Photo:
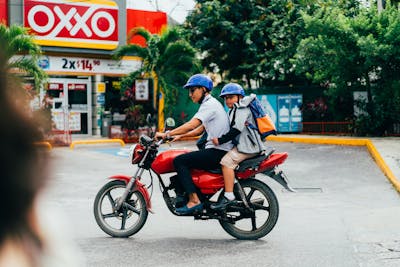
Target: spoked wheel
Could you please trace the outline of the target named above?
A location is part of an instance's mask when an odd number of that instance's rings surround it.
[[[243,188],[247,201],[249,204],[250,209],[246,207],[242,202],[234,206],[228,207],[226,211],[226,219],[222,219],[219,221],[224,230],[229,234],[237,239],[252,240],[258,239],[265,236],[272,230],[276,223],[279,215],[279,207],[277,199],[273,191],[265,184],[255,179],[244,180],[239,182]],[[237,186],[235,186],[235,194],[237,199],[239,199],[239,192]],[[221,193],[219,198],[223,198],[223,193]]]
[[[123,181],[113,180],[104,185],[97,194],[94,203],[94,214],[97,223],[104,232],[114,237],[128,237],[138,232],[142,228],[146,221],[148,214],[144,197],[140,192],[134,191],[127,199],[119,210],[115,210],[116,203],[119,197],[121,197],[125,189],[126,185]]]

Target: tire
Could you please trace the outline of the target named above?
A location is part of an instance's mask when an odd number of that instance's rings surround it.
[[[104,185],[97,194],[94,203],[94,215],[97,223],[104,232],[113,237],[128,237],[138,232],[144,225],[147,219],[148,213],[145,200],[142,194],[138,191],[134,191],[118,212],[113,209],[114,205],[117,198],[121,196],[126,187],[125,181],[113,180]],[[129,206],[125,205],[129,203]]]
[[[254,211],[253,213],[242,203],[237,204],[237,207],[232,206],[225,211],[225,214],[229,219],[234,221],[234,223],[221,219],[219,221],[223,229],[229,234],[237,239],[246,240],[255,240],[266,236],[274,227],[278,219],[279,213],[279,205],[276,197],[273,191],[267,185],[260,181],[255,179],[248,179],[239,181],[245,193],[249,205]],[[235,191],[236,199],[240,200],[238,188],[235,185]],[[223,192],[219,195],[219,199],[223,197]]]

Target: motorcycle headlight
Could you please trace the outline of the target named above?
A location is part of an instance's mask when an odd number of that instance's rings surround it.
[[[131,162],[133,159],[134,151],[137,145],[138,144],[134,144],[130,146],[129,153],[129,158]]]
[[[142,159],[144,154],[145,148],[145,147],[140,144],[135,144],[130,147],[130,155],[131,163],[134,164],[138,164]]]

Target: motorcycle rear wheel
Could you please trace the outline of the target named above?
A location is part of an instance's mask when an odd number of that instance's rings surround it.
[[[142,194],[138,191],[134,191],[123,204],[120,210],[116,211],[114,207],[118,198],[121,197],[126,185],[123,181],[113,180],[104,185],[97,194],[94,203],[94,215],[97,223],[103,231],[113,237],[128,237],[138,232],[144,225],[147,219],[148,213],[145,200]]]
[[[248,179],[239,181],[245,193],[245,195],[250,207],[254,212],[251,211],[242,204],[238,204],[239,210],[233,206],[226,210],[226,216],[235,221],[235,224],[222,219],[219,222],[224,230],[233,237],[243,240],[255,240],[266,236],[274,227],[278,219],[279,213],[279,206],[277,198],[271,188],[264,183],[255,179]],[[237,186],[235,186],[235,193],[237,200],[239,195]],[[219,199],[223,197],[224,191],[219,195]]]

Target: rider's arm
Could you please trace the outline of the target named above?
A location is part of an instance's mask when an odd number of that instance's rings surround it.
[[[193,130],[188,132],[189,133],[183,134],[182,133],[181,138],[184,137],[193,137],[201,135],[204,131],[205,129],[203,125],[200,125],[200,126]]]
[[[168,132],[169,136],[171,136],[187,134],[192,131],[197,130],[202,123],[199,119],[195,118],[192,118],[190,121]],[[188,136],[190,135],[186,135],[184,136]],[[192,136],[191,134],[190,136]]]
[[[218,137],[218,142],[219,144],[223,144],[229,141],[232,141],[235,137],[241,133],[238,129],[234,128],[231,128],[230,131],[223,135],[219,138]]]

